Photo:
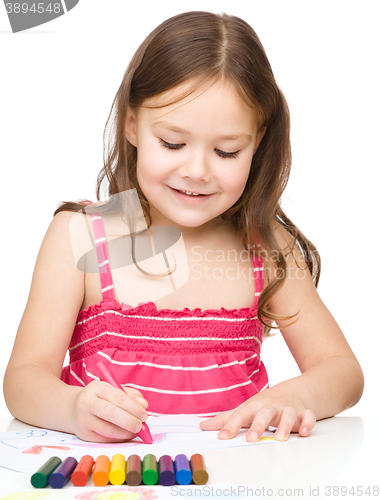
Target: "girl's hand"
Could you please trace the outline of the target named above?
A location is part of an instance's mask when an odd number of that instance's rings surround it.
[[[76,395],[71,412],[71,423],[72,432],[85,441],[104,442],[120,442],[134,438],[141,429],[142,423],[147,419],[148,415],[145,409],[149,405],[140,392],[134,389],[127,388],[123,391],[115,388],[106,382],[98,381],[93,381],[85,387]]]
[[[285,401],[280,398],[275,398],[270,395],[265,393],[272,389],[267,389],[265,392],[257,394],[233,410],[225,412],[210,419],[201,422],[200,426],[202,430],[221,430],[218,434],[219,439],[229,439],[235,436],[242,427],[250,427],[246,435],[247,442],[258,442],[263,433],[269,425],[277,427],[274,438],[279,441],[286,441],[291,432],[297,432],[304,437],[308,436],[316,422],[316,418],[315,413],[311,410],[304,408],[300,401]]]

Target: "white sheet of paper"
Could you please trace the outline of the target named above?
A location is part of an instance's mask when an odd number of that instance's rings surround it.
[[[174,459],[177,454],[186,454],[189,459],[192,454],[210,450],[243,446],[254,446],[264,443],[276,442],[273,437],[273,432],[265,431],[259,443],[248,443],[245,438],[248,429],[241,429],[235,437],[229,440],[220,440],[217,436],[218,431],[202,431],[199,426],[201,421],[206,419],[187,415],[169,415],[158,417],[149,417],[147,421],[154,443],[145,445],[138,437],[131,441],[120,443],[92,443],[84,441],[71,434],[41,429],[35,429],[0,433],[0,466],[10,469],[31,474],[35,473],[51,456],[56,456],[62,459],[72,456],[78,460],[85,455],[90,455],[95,459],[100,455],[106,455],[111,459],[114,454],[119,453],[125,456],[136,454],[143,458],[145,454],[152,453],[158,458],[165,454],[169,455]],[[288,440],[299,439],[292,435]]]

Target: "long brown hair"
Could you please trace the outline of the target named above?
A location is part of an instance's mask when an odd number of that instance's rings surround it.
[[[276,263],[277,269],[276,277],[265,289],[260,296],[258,304],[258,318],[266,326],[264,334],[268,335],[274,321],[293,318],[296,314],[287,318],[274,316],[267,309],[268,302],[282,286],[287,274],[286,257],[276,241],[274,234],[274,223],[281,224],[293,238],[294,245],[299,247],[317,288],[320,275],[320,257],[315,247],[285,214],[280,205],[280,199],[288,181],[291,166],[290,121],[288,106],[284,97],[276,82],[264,49],[254,30],[244,21],[238,17],[199,11],[179,14],[165,21],[149,34],[134,54],[115,97],[104,131],[104,166],[98,175],[96,197],[100,200],[101,183],[108,180],[108,194],[113,195],[131,189],[136,188],[149,228],[152,224],[149,204],[137,181],[137,149],[125,138],[125,129],[128,107],[133,109],[143,105],[146,99],[160,94],[188,81],[194,82],[188,93],[165,105],[179,101],[196,90],[201,83],[212,82],[224,78],[231,82],[241,97],[255,111],[260,129],[266,126],[266,131],[258,148],[253,157],[249,176],[244,191],[238,201],[221,216],[225,220],[231,220],[243,238],[243,246],[257,255],[265,252],[269,255],[277,255]],[[62,202],[53,215],[63,210],[78,211],[84,206],[73,202]],[[111,125],[110,141],[106,144],[106,134]],[[260,246],[256,244],[253,235],[257,236]]]

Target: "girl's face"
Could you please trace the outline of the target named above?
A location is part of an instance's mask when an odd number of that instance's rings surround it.
[[[167,225],[177,227],[185,234],[194,234],[202,227],[208,230],[223,220],[219,216],[230,208],[240,197],[245,187],[249,175],[252,158],[264,134],[264,130],[259,133],[254,112],[239,96],[231,84],[221,79],[212,85],[208,82],[200,89],[177,103],[154,109],[145,106],[161,106],[189,88],[189,81],[159,96],[147,99],[141,107],[129,112],[126,124],[126,136],[129,142],[137,147],[137,176],[140,187],[149,202],[154,225]],[[197,196],[181,194],[179,190],[203,194],[208,196]]]

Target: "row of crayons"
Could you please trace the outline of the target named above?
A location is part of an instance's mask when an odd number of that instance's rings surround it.
[[[178,454],[173,461],[170,455],[162,455],[158,461],[154,454],[146,454],[142,461],[138,455],[132,455],[126,460],[122,454],[115,454],[111,461],[106,455],[100,455],[94,463],[94,458],[88,455],[83,456],[79,462],[74,457],[68,457],[63,461],[57,457],[50,458],[31,478],[31,484],[36,488],[44,488],[48,484],[53,488],[63,488],[70,478],[73,486],[86,486],[91,472],[94,486],[121,485],[126,483],[130,486],[137,486],[141,484],[150,485],[160,484],[164,486],[171,486],[175,484],[186,485],[193,483],[199,485],[207,484],[208,477],[203,456],[199,454],[192,455],[190,460],[183,454]]]

